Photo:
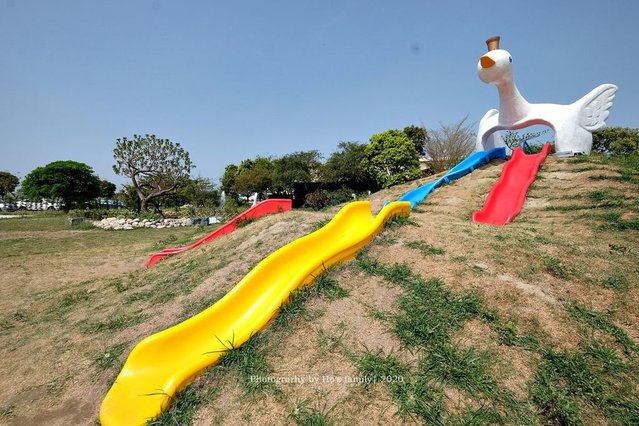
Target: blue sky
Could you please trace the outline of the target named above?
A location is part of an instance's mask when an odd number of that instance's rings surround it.
[[[486,49],[484,39],[497,34],[502,37],[501,47],[512,52],[516,82],[523,95],[531,102],[572,103],[603,82],[620,86],[607,124],[614,126],[639,127],[639,25],[639,2],[631,0],[445,1],[292,1],[172,1],[0,0],[0,168],[23,177],[34,168],[52,161],[68,159],[88,163],[100,177],[121,184],[127,180],[112,173],[112,150],[118,137],[149,133],[183,144],[197,166],[193,173],[217,181],[227,164],[262,155],[276,156],[296,151],[317,149],[328,156],[341,140],[367,142],[371,134],[416,123],[431,128],[468,117],[476,123],[488,109],[498,107],[497,89],[478,80],[475,65]]]

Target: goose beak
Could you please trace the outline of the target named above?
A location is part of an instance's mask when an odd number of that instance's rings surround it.
[[[480,58],[480,61],[482,68],[489,68],[495,65],[496,62],[488,56],[485,55]]]

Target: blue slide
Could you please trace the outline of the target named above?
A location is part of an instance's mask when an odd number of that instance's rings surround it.
[[[444,175],[438,179],[410,191],[399,198],[399,201],[407,201],[411,203],[412,210],[420,203],[433,191],[438,187],[460,178],[467,174],[471,173],[476,168],[489,162],[494,159],[506,159],[506,153],[505,147],[499,147],[484,151],[475,152],[452,168]]]

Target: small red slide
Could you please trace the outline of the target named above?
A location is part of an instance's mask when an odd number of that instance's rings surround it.
[[[511,222],[523,207],[528,189],[535,179],[538,170],[550,151],[550,143],[545,143],[540,153],[529,155],[525,155],[521,147],[515,149],[511,158],[505,165],[498,181],[491,190],[482,209],[472,214],[472,221],[476,223],[482,223],[494,225],[504,225]]]
[[[197,241],[186,246],[180,247],[167,248],[151,255],[146,264],[147,267],[150,267],[165,257],[192,249],[208,242],[223,235],[230,233],[237,229],[238,223],[244,220],[260,218],[265,215],[292,210],[292,200],[288,199],[269,199],[259,203],[243,212],[209,234]]]

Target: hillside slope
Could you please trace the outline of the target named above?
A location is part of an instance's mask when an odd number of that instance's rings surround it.
[[[465,422],[519,424],[636,424],[639,420],[638,382],[639,303],[639,164],[600,159],[562,160],[548,157],[520,215],[506,228],[472,224],[469,215],[483,205],[485,196],[498,177],[503,163],[498,160],[435,192],[404,221],[393,222],[357,259],[333,270],[300,293],[268,329],[234,351],[182,393],[156,424],[372,424],[461,424]],[[279,247],[318,228],[334,215],[337,208],[322,212],[296,211],[260,219],[217,241],[147,270],[128,267],[118,274],[114,266],[122,262],[117,251],[88,270],[77,270],[65,281],[27,296],[5,288],[13,298],[1,321],[0,424],[94,424],[101,401],[131,348],[144,337],[201,311],[227,292],[258,262]],[[35,245],[30,256],[10,259],[17,269],[47,268],[52,275],[56,265],[42,260]],[[384,201],[395,199],[427,179],[372,194],[374,209],[379,211]],[[97,230],[72,234],[74,246],[64,245],[68,257],[81,252],[86,241],[97,242],[104,232]],[[29,240],[0,232],[4,242],[28,248]],[[149,238],[135,248],[141,264],[154,243]]]
[[[437,191],[411,215],[412,223],[388,228],[358,260],[331,272],[320,290],[300,295],[296,314],[279,323],[189,389],[183,400],[189,401],[164,419],[193,417],[194,424],[246,423],[303,424],[319,419],[330,423],[379,424],[534,423],[634,424],[639,418],[637,359],[639,336],[639,233],[638,174],[627,181],[628,169],[616,164],[600,164],[548,158],[519,218],[505,228],[471,224],[470,213],[482,207],[485,195],[498,177],[502,165],[499,161]],[[404,192],[410,184],[373,195],[379,204]]]

